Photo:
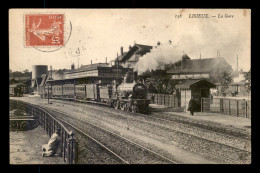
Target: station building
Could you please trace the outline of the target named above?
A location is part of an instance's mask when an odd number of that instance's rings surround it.
[[[195,59],[190,59],[187,55],[183,55],[182,60],[179,61],[172,65],[170,69],[166,70],[166,74],[172,79],[176,80],[195,79],[207,79],[210,81],[215,83],[219,82],[222,78],[222,76],[220,76],[221,72],[227,72],[229,73],[233,71],[231,65],[229,65],[225,59],[221,57],[215,58]]]
[[[119,82],[117,83],[121,83],[127,72],[130,74],[134,75],[133,72],[133,68],[124,68],[124,67],[120,65],[116,65],[112,66],[108,63],[94,63],[96,64],[91,64],[82,66],[76,70],[73,65],[71,69],[65,72],[64,73],[64,77],[63,79],[53,80],[48,80],[49,83],[56,84],[67,84],[71,83],[76,84],[109,84],[113,82],[113,80],[115,80]]]

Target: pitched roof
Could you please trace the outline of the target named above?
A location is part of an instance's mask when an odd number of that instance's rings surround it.
[[[202,79],[198,79],[196,80],[186,80],[181,84],[176,85],[175,88],[178,89],[190,89],[191,87],[195,87],[201,85],[201,86],[205,86],[205,85],[209,87],[209,88],[216,87],[216,85],[214,83],[210,82],[207,80],[204,79],[200,80]]]
[[[232,69],[230,65],[228,64],[224,58],[207,58],[205,59],[187,59],[184,61],[175,63],[175,67],[173,64],[172,67],[165,73],[194,73],[209,72],[213,70],[216,67],[221,65],[222,66],[228,66]]]
[[[71,70],[64,72],[64,74],[79,72],[84,71],[97,70],[99,66],[100,67],[109,67],[109,63],[96,63],[94,64],[90,64],[82,66],[81,67],[77,69]]]
[[[123,58],[128,52],[123,52],[123,55],[118,56],[118,60],[121,61]],[[116,59],[117,61],[117,58]]]
[[[147,53],[148,52],[150,52],[150,48],[151,49],[154,47],[147,45],[136,44],[126,53],[128,54],[124,55],[121,61],[125,61],[129,59],[134,53],[137,53],[143,55]]]

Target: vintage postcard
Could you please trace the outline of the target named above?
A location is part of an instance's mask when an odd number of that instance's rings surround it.
[[[251,9],[151,9],[9,9],[9,102],[10,158],[9,163],[13,165],[20,164],[251,164]]]

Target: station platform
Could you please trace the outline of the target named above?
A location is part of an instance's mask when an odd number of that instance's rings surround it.
[[[9,133],[10,151],[9,163],[14,165],[19,164],[50,164],[65,164],[63,160],[63,157],[53,156],[55,157],[42,157],[42,151],[41,153],[42,146],[43,144],[47,144],[50,138],[49,137],[42,127],[39,126],[35,128],[35,129],[27,131],[10,131]]]
[[[217,124],[228,127],[232,127],[243,130],[244,131],[247,133],[251,133],[251,119],[242,117],[238,117],[230,115],[227,115],[219,113],[211,113],[199,112],[195,112],[193,116],[190,115],[190,112],[181,112],[184,110],[178,110],[178,108],[166,107],[168,106],[161,105],[152,104],[148,105],[150,106],[152,112],[157,112],[166,113],[169,115],[175,116],[179,116],[185,118],[199,122],[202,122],[210,124],[219,125]]]

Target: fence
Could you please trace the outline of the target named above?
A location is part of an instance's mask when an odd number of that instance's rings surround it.
[[[151,99],[151,103],[159,105],[163,105],[171,107],[179,107],[179,105],[178,100],[176,95],[170,94],[160,94],[148,93],[147,95],[147,99]],[[154,97],[154,99],[152,99],[152,94]]]
[[[18,101],[10,100],[9,105],[10,103],[10,108],[23,109],[27,114],[38,117],[41,127],[46,131],[50,138],[55,131],[55,129],[60,128],[61,130],[61,143],[62,155],[65,163],[73,164],[77,163],[77,144],[74,138],[74,136],[73,132],[68,129],[58,120],[51,115],[51,114],[44,110],[34,105],[20,101]]]
[[[214,112],[221,113],[229,115],[231,115],[239,117],[251,118],[251,101],[241,100],[232,99],[218,98],[212,98],[214,99],[206,98],[202,98],[202,102],[201,107],[202,112]]]

